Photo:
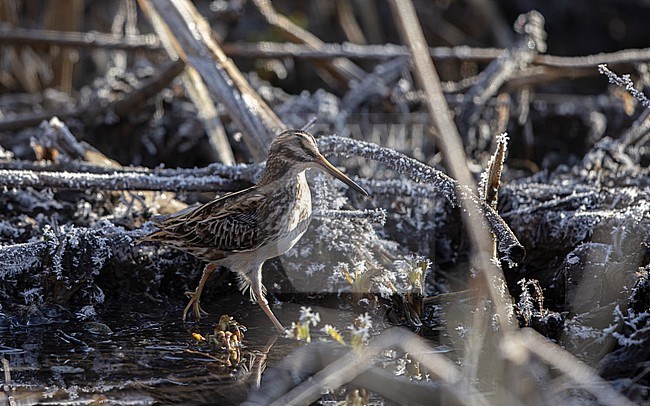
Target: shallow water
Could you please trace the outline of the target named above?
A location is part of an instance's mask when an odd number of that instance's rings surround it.
[[[261,371],[276,364],[301,343],[293,339],[276,336],[274,327],[258,306],[239,297],[232,296],[208,303],[203,307],[211,314],[198,323],[181,323],[180,310],[171,314],[145,314],[129,311],[101,317],[100,324],[89,324],[79,321],[54,321],[49,324],[0,330],[0,355],[8,362],[9,370],[5,373],[3,390],[5,397],[0,392],[0,402],[9,400],[6,396],[13,396],[17,404],[87,404],[101,401],[124,404],[152,404],[156,402],[181,404],[203,403],[240,404],[260,378]],[[197,331],[207,338],[221,314],[229,314],[248,328],[239,362],[228,362],[228,356],[218,350],[212,350],[192,337],[192,332]],[[324,322],[333,324],[344,330],[354,316],[337,309],[318,309]],[[300,304],[284,303],[273,307],[273,311],[286,326],[298,319]]]

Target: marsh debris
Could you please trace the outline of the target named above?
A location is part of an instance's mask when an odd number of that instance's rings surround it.
[[[47,6],[47,20],[26,3],[8,3],[0,30],[0,188],[0,349],[5,377],[0,398],[59,401],[220,402],[262,401],[288,395],[287,375],[294,371],[305,381],[321,369],[357,361],[353,378],[326,382],[349,386],[326,399],[363,402],[375,396],[396,401],[427,402],[435,395],[464,405],[503,401],[605,403],[649,400],[648,343],[650,228],[649,164],[650,116],[647,109],[648,49],[631,49],[648,41],[643,5],[630,3],[604,12],[599,3],[578,1],[532,11],[523,3],[502,0],[463,7],[456,2],[412,2],[419,24],[399,25],[408,2],[391,1],[391,14],[371,2],[216,1],[195,4],[180,0],[168,9],[155,0],[142,0]],[[224,315],[215,326],[179,324],[184,292],[197,283],[203,265],[198,260],[169,248],[133,243],[154,228],[149,221],[258,182],[269,141],[279,128],[300,128],[315,117],[310,126],[322,151],[374,196],[363,200],[325,177],[310,174],[315,216],[306,234],[287,254],[264,264],[265,280],[271,303],[293,324],[293,339],[261,340],[254,310],[241,301],[232,273],[218,271],[207,285],[204,304],[236,316],[248,329]],[[428,108],[433,93],[418,80],[422,65],[413,65],[413,30],[420,26],[426,46],[440,78],[438,100],[449,105],[449,115]],[[443,121],[457,128],[464,141],[457,159],[481,185],[478,190],[449,176],[448,133],[431,125]],[[392,324],[420,332],[421,342],[404,332],[410,347],[388,361],[399,334],[385,331]],[[575,36],[564,15],[595,19]],[[492,250],[477,252],[472,230],[481,230]],[[300,399],[317,400],[321,387],[304,387]],[[441,344],[450,350],[440,357],[418,356]],[[266,361],[280,368],[261,377]],[[378,350],[369,357],[349,347]],[[268,395],[275,382],[284,392]]]

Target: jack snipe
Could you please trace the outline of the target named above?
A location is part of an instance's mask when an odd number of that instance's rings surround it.
[[[200,306],[200,296],[207,279],[218,266],[224,266],[238,273],[242,290],[250,289],[251,298],[255,299],[281,333],[285,330],[269,308],[262,282],[262,265],[268,259],[285,253],[299,240],[306,230],[312,215],[310,190],[305,177],[305,170],[315,167],[321,168],[364,195],[369,194],[325,159],[319,151],[312,135],[304,131],[288,130],[279,135],[271,144],[266,167],[259,184],[244,190],[223,196],[194,209],[181,211],[157,223],[160,230],[142,239],[146,241],[157,241],[187,252],[208,262],[198,286],[194,292],[185,292],[190,299],[183,312],[183,321],[191,307],[197,320],[205,313]]]

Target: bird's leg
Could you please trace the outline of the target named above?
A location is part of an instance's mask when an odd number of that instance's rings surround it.
[[[213,263],[208,263],[205,268],[198,286],[197,287],[194,292],[187,291],[185,294],[190,299],[183,312],[182,320],[185,321],[188,312],[190,308],[192,308],[196,321],[200,320],[201,316],[209,314],[203,310],[200,306],[200,297],[204,286],[207,280],[217,267],[217,265]]]
[[[273,323],[276,328],[278,332],[284,334],[285,330],[283,326],[275,316],[271,310],[265,297],[260,295],[257,299],[258,303]]]
[[[279,333],[284,334],[285,330],[283,326],[275,316],[271,310],[265,297],[262,286],[261,279],[261,271],[259,277],[253,277],[251,281],[251,287],[253,294],[261,308],[263,309],[266,314],[273,323]]]

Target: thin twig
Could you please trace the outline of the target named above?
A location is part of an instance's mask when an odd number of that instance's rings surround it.
[[[0,170],[23,170],[37,172],[63,172],[61,171],[97,174],[131,174],[154,175],[160,177],[178,177],[189,176],[197,177],[216,176],[233,180],[253,182],[258,179],[264,166],[259,164],[250,164],[252,165],[241,164],[232,166],[219,163],[214,163],[202,168],[157,168],[153,169],[142,167],[132,167],[116,168],[76,161],[68,161],[52,163],[51,162],[15,160],[0,160]]]
[[[340,25],[349,41],[359,44],[366,44],[367,42],[362,29],[359,24],[355,15],[355,11],[352,3],[346,0],[337,0],[337,13]]]
[[[237,42],[222,44],[224,52],[229,56],[252,58],[282,58],[287,57],[317,59],[345,58],[352,59],[390,59],[400,56],[409,56],[408,50],[405,46],[391,44],[375,45],[365,45],[349,43],[324,43],[317,49],[304,44],[269,42],[250,43],[246,42]],[[0,28],[0,44],[54,45],[63,46],[133,50],[144,49],[154,51],[158,51],[163,49],[158,38],[154,35],[122,36],[98,32],[85,32],[25,29],[2,24]],[[600,64],[617,65],[643,63],[650,59],[650,48],[643,48],[573,57],[546,55],[539,55],[534,58],[533,64],[551,67],[575,69],[596,67]],[[496,48],[479,48],[464,46],[455,47],[430,47],[429,52],[435,62],[450,60],[474,62],[489,62],[503,54],[504,49]]]
[[[36,126],[45,120],[49,120],[54,116],[65,119],[81,116],[85,111],[84,107],[80,109],[63,110],[43,112],[22,114],[21,114],[4,118],[0,120],[0,131],[13,131]]]
[[[72,190],[140,190],[163,191],[218,191],[222,192],[240,190],[242,186],[241,182],[234,181],[216,176],[198,177],[187,176],[171,177],[163,177],[145,174],[120,173],[110,174],[93,174],[87,173],[34,171],[18,170],[0,170],[0,183],[5,188],[24,188],[29,187],[41,189],[48,187]]]
[[[293,41],[302,43],[313,50],[320,50],[324,43],[317,37],[308,31],[295,24],[285,16],[277,12],[273,6],[270,0],[254,0],[254,2],[268,23],[278,28],[288,37]],[[343,80],[346,85],[351,80],[361,80],[365,75],[365,71],[349,60],[344,58],[337,58],[332,61],[327,61],[324,66],[330,74]]]
[[[406,46],[392,44],[374,45],[361,45],[349,43],[325,43],[317,50],[302,44],[271,42],[260,42],[254,43],[236,42],[223,44],[224,51],[230,56],[253,58],[283,58],[287,57],[317,59],[328,59],[338,57],[343,57],[351,59],[372,59],[381,60],[410,55]],[[610,65],[633,64],[645,62],[650,59],[650,48],[644,48],[574,57],[547,55],[536,55],[531,64],[550,67],[568,69],[590,69],[592,75],[596,74],[592,68],[604,63]],[[487,63],[501,56],[505,50],[500,48],[480,48],[464,46],[455,47],[434,47],[428,48],[429,53],[436,63],[449,60],[469,62]]]
[[[386,222],[386,211],[383,209],[368,209],[364,210],[318,210],[312,215],[316,218],[341,219],[364,219],[382,225]]]
[[[598,65],[598,72],[607,76],[609,82],[615,85],[622,87],[626,90],[640,103],[646,108],[650,108],[650,100],[646,97],[644,93],[636,89],[634,83],[631,79],[629,74],[625,74],[620,76],[608,69],[606,64]]]
[[[85,48],[99,48],[129,50],[141,50],[141,49],[158,51],[162,49],[158,38],[152,34],[132,36],[125,36],[96,32],[57,31],[53,30],[40,30],[28,29],[12,26],[5,24],[0,24],[0,43],[5,44],[17,44],[33,46],[41,45],[48,46],[61,46]]]

